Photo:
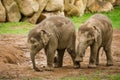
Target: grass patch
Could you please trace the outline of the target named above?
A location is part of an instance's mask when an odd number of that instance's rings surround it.
[[[112,75],[106,77],[110,80],[120,80],[120,74],[116,74]]]
[[[61,80],[101,80],[101,78],[102,80],[101,75],[104,75],[100,72],[102,71],[96,71],[95,73],[89,74],[84,73],[80,73],[79,76],[69,77],[62,78]]]
[[[5,23],[0,23],[0,34],[27,34],[31,28],[33,28],[34,25],[26,22],[9,22]]]
[[[67,77],[59,79],[61,80],[120,80],[120,75],[119,77],[120,74],[115,74],[107,75],[100,72],[99,73],[97,72],[93,74],[79,74],[81,75],[74,77],[76,76],[72,77]]]
[[[115,9],[110,12],[106,12],[108,13],[103,12],[101,13],[107,16],[112,20],[113,28],[120,28],[120,6],[117,6],[113,8]],[[96,13],[87,13],[82,16],[78,17],[72,17],[70,18],[75,24],[77,31],[80,26],[82,24],[91,16]]]

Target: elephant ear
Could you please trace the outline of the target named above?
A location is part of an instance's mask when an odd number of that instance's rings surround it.
[[[43,46],[46,46],[49,40],[51,35],[50,34],[50,33],[44,30],[41,30],[40,32],[40,36],[43,44],[45,45]]]
[[[100,36],[100,30],[95,26],[93,26],[94,32],[94,34],[95,42],[99,41],[98,40],[98,36]]]

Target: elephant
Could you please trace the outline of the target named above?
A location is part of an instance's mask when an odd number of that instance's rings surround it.
[[[41,22],[34,28],[31,30],[30,31],[28,35],[28,42],[30,49],[30,54],[33,66],[33,69],[36,71],[42,71],[36,67],[35,62],[35,55],[42,49],[44,49],[46,55],[47,61],[47,67],[44,69],[48,71],[53,71],[54,69],[54,65],[53,67],[54,62],[55,62],[55,66],[58,67],[62,67],[63,63],[63,58],[65,50],[67,50],[71,57],[73,62],[74,68],[78,68],[80,67],[79,62],[75,61],[76,54],[75,51],[75,46],[76,36],[75,27],[72,21],[66,17],[60,16],[53,16],[49,17],[45,19]],[[58,52],[57,56],[57,60],[55,58],[54,60],[55,56],[55,52],[57,51]],[[55,59],[56,61],[54,61]]]
[[[102,47],[103,47],[103,51],[105,51],[106,56],[107,60],[107,64],[105,65],[110,66],[114,65],[113,64],[113,60],[111,52],[111,46],[113,34],[112,22],[111,21],[108,17],[102,14],[95,14],[93,15],[84,23],[79,27],[78,32],[78,43],[77,48],[75,61],[83,62],[83,58],[85,54],[85,50],[90,46],[90,56],[89,61],[88,68],[96,68],[97,66],[98,64],[99,66],[99,52]]]

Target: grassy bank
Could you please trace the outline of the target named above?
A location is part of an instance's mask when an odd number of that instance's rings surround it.
[[[0,23],[0,34],[27,34],[28,32],[34,25],[26,22],[8,22],[6,23]]]
[[[13,23],[9,22],[7,23],[0,23],[0,34],[27,34],[30,29],[33,28],[34,25],[26,22],[11,22]],[[109,17],[112,21],[114,29],[115,28],[120,28],[120,6],[116,6],[118,7],[114,7],[116,8],[110,12],[106,13],[101,13],[104,14]],[[81,24],[85,22],[88,18],[94,14],[96,13],[87,13],[82,16],[80,17],[70,17],[70,18],[75,24],[77,30]]]

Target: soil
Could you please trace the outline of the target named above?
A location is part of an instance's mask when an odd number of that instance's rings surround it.
[[[79,69],[75,69],[73,68],[73,64],[70,57],[66,51],[64,57],[64,62],[63,67],[59,68],[55,68],[54,71],[49,71],[37,72],[32,69],[32,63],[30,58],[30,54],[27,42],[27,36],[23,35],[14,35],[8,34],[0,35],[0,80],[31,80],[34,78],[39,78],[43,80],[57,80],[66,77],[75,77],[81,75],[88,75],[96,73],[94,72],[100,71],[104,77],[104,75],[116,74],[120,74],[120,38],[120,30],[118,29],[119,30],[114,30],[113,36],[112,49],[112,53],[114,62],[114,66],[108,67],[106,65],[106,59],[104,51],[103,54],[101,49],[100,54],[100,65],[96,66],[98,67],[94,69],[90,69],[86,66],[88,65],[90,52],[89,47],[86,51],[86,55],[85,53],[84,61],[81,64],[81,68]],[[38,67],[44,69],[44,68],[46,65],[46,58],[45,54],[43,50],[42,49],[36,57],[36,63]]]

